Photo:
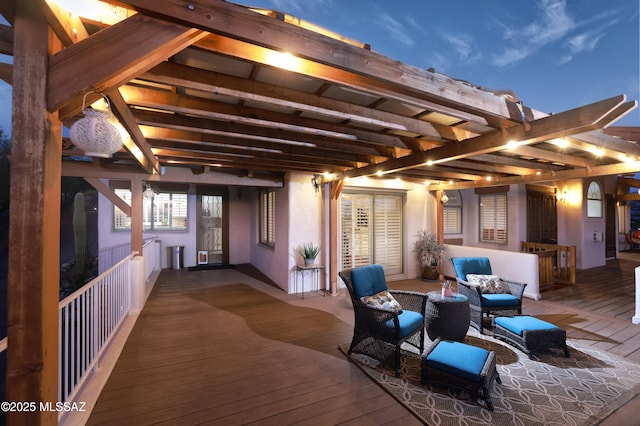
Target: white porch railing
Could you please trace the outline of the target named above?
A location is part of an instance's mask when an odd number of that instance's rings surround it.
[[[143,305],[155,281],[151,279],[160,268],[159,250],[155,239],[148,239],[143,246],[144,272],[144,283],[131,282],[136,279],[131,269],[132,260],[136,253],[131,253],[83,287],[59,303],[59,331],[58,335],[59,349],[59,392],[58,397],[60,402],[72,401],[77,392],[89,378],[106,348],[120,326],[133,309],[141,309],[131,297],[135,292],[133,286],[144,286],[143,300],[137,302]]]
[[[126,257],[132,252],[131,247],[131,243],[127,242],[122,244],[100,248],[98,260],[98,274],[101,274]],[[143,240],[143,254],[146,260],[147,253],[145,251],[151,241],[160,241],[154,237]]]
[[[81,387],[117,329],[129,312],[130,308],[130,261],[134,254],[130,255],[71,295],[60,302],[58,320],[59,329],[58,336],[59,385],[58,400],[62,402],[72,400],[76,391]]]

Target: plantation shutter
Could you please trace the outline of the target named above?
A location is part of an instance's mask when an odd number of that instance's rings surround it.
[[[372,263],[378,263],[382,264],[387,274],[396,274],[402,272],[402,256],[403,234],[402,225],[403,209],[403,195],[397,195],[362,193],[350,193],[344,192],[341,198],[341,256],[340,263],[342,269],[362,266]]]
[[[267,191],[261,193],[261,208],[260,237],[261,243],[269,245],[275,245],[275,191]]]
[[[402,236],[403,232],[402,225],[402,197],[393,195],[392,196],[376,195],[374,215],[375,221],[374,237],[375,243],[375,262],[384,265],[387,274],[398,274],[402,272]]]
[[[485,242],[490,242],[506,244],[507,240],[508,219],[507,214],[507,197],[505,192],[498,194],[489,194],[480,196],[480,241]]]
[[[443,212],[443,230],[444,234],[457,234],[462,233],[462,204],[461,195],[459,190],[444,191],[448,198],[448,201],[444,207]]]

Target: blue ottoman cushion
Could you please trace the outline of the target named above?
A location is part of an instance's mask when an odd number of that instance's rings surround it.
[[[436,348],[428,355],[425,361],[428,366],[468,380],[477,382],[481,380],[480,375],[490,352],[481,348],[454,341],[440,341]]]
[[[508,330],[518,335],[522,336],[524,331],[545,330],[559,329],[556,325],[547,322],[532,316],[522,315],[523,316],[505,317],[495,317],[495,323]]]

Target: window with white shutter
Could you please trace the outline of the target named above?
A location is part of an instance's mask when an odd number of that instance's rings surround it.
[[[265,191],[260,193],[260,243],[271,246],[275,246],[275,191]]]
[[[340,262],[342,269],[356,267],[378,262],[383,265],[386,274],[397,274],[402,272],[403,238],[403,209],[404,199],[403,195],[370,193],[352,193],[344,192],[341,198],[341,229],[342,241]]]
[[[444,192],[448,199],[443,210],[443,226],[444,234],[458,234],[462,233],[462,202],[460,190],[446,190]]]
[[[507,193],[498,193],[496,194],[488,194],[480,195],[480,241],[503,244],[507,243],[508,218],[507,213]]]
[[[156,231],[183,231],[187,230],[188,224],[188,198],[186,193],[182,192],[158,192],[151,198],[143,198],[143,226],[145,231],[153,230]],[[118,207],[114,206],[114,230],[131,230],[131,218],[121,211]],[[123,189],[117,188],[113,190],[117,195],[130,205],[132,196],[130,189]]]

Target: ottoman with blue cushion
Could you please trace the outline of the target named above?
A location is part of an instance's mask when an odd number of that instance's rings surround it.
[[[458,342],[445,340],[438,338],[432,344],[422,355],[421,368],[421,381],[423,385],[429,383],[444,387],[452,387],[466,391],[477,401],[480,391],[488,409],[493,411],[493,404],[490,397],[490,388],[494,380],[502,383],[496,368],[495,352]]]
[[[527,354],[530,359],[535,359],[534,352],[556,348],[562,349],[566,357],[570,356],[566,343],[566,331],[560,328],[555,325],[532,316],[524,315],[509,317],[495,317],[493,320],[493,335],[513,345]]]

